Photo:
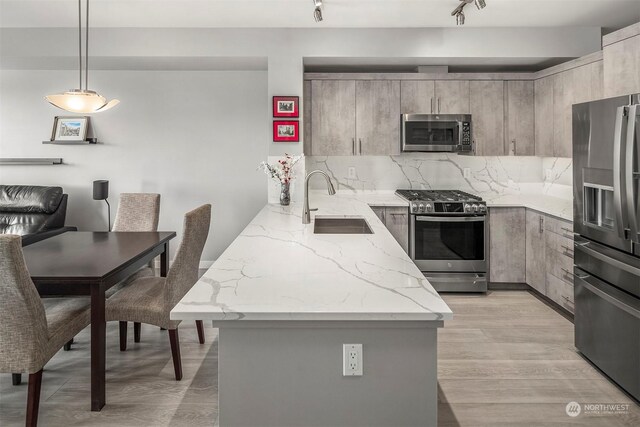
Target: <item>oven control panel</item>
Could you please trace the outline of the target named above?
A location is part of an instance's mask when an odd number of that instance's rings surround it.
[[[487,208],[484,202],[465,203],[463,202],[435,202],[413,201],[411,204],[411,213],[418,214],[430,213],[441,214],[486,214]]]

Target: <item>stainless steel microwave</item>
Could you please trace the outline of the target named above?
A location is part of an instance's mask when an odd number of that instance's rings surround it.
[[[444,152],[473,153],[472,132],[472,115],[445,114],[402,114],[402,134],[401,148],[402,152]]]

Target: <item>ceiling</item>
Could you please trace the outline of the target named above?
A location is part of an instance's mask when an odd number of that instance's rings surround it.
[[[459,0],[324,0],[324,22],[315,23],[312,16],[313,0],[95,0],[91,3],[91,26],[98,27],[268,27],[274,28],[331,27],[455,27],[455,21],[449,14],[459,4]],[[589,26],[603,27],[605,33],[640,21],[640,0],[486,0],[487,6],[484,10],[477,10],[473,4],[466,6],[466,27],[544,27]],[[0,0],[0,27],[72,27],[77,25],[77,0]]]

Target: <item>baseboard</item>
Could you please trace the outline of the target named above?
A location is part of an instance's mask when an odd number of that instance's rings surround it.
[[[544,295],[534,288],[528,285],[526,285],[530,293],[551,308],[573,323],[574,323],[574,315],[563,307],[552,300],[548,297]]]
[[[525,283],[497,283],[489,282],[488,285],[488,289],[491,290],[528,290],[531,288]]]

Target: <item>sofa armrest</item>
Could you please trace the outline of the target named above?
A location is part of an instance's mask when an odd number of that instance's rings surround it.
[[[65,227],[61,227],[23,236],[22,237],[22,245],[23,247],[54,236],[64,233],[68,231],[77,231],[77,227],[67,226]]]

